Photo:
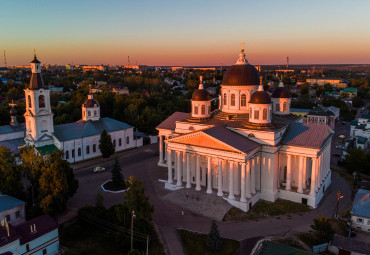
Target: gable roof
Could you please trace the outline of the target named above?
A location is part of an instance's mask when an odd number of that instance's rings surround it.
[[[54,126],[54,136],[60,141],[65,141],[87,137],[91,136],[100,135],[104,129],[108,132],[112,132],[132,128],[132,126],[120,121],[109,118],[102,118],[96,121],[87,120],[89,121],[82,121]]]
[[[198,131],[173,138],[169,142],[184,144],[192,146],[209,148],[227,151],[240,152],[244,153],[248,153],[259,146],[259,144],[246,137],[239,134],[225,127],[220,126],[216,126],[205,130]]]
[[[8,210],[20,205],[25,204],[25,202],[23,201],[8,195],[0,195],[0,212]]]
[[[159,129],[166,129],[175,130],[176,126],[176,121],[182,120],[186,118],[190,115],[190,113],[178,112],[174,112],[172,115],[159,124],[156,128]]]
[[[20,123],[19,125],[15,126],[10,125],[6,125],[0,126],[0,134],[5,134],[17,132],[23,131],[24,132],[26,131],[25,124],[26,123]]]
[[[328,126],[324,124],[320,124],[306,123],[305,124],[292,122],[289,125],[281,141],[282,144],[294,146],[307,147],[320,149],[325,142],[333,135],[334,131]]]
[[[319,105],[321,106],[318,106],[312,109],[308,114],[309,115],[326,116],[336,115],[334,113],[327,108],[323,106]]]

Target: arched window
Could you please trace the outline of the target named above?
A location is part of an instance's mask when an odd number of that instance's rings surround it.
[[[30,95],[28,95],[28,107],[31,108],[32,108],[32,104]]]
[[[44,95],[40,95],[39,98],[39,108],[44,108],[45,106],[45,99]]]
[[[89,154],[90,152],[90,147],[88,146],[86,146],[86,154]]]
[[[93,153],[97,152],[96,151],[96,144],[93,144]]]
[[[97,111],[95,109],[94,114],[94,116],[97,116]]]
[[[252,108],[250,108],[249,113],[249,117],[251,120],[252,116]]]
[[[227,105],[227,95],[228,94],[224,93],[223,100],[223,105]]]
[[[78,156],[81,156],[81,148],[78,148]]]
[[[283,104],[283,112],[287,112],[287,104],[285,101]]]
[[[113,146],[116,147],[116,140],[114,138],[113,142]]]
[[[259,118],[259,110],[255,110],[254,113],[254,119],[258,120]]]
[[[88,112],[88,116],[90,117],[91,116],[91,112],[89,110]]]
[[[267,108],[263,109],[263,120],[267,120],[267,109],[265,109]]]
[[[247,95],[243,94],[241,96],[241,106],[246,106],[246,96]]]
[[[235,106],[235,94],[232,94],[231,97],[231,106]]]
[[[276,111],[280,111],[280,107],[279,103],[276,103]]]
[[[194,114],[196,114],[197,116],[198,112],[198,106],[194,106]]]
[[[202,115],[205,115],[205,105],[202,105],[201,111]]]

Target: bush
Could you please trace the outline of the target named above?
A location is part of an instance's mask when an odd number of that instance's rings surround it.
[[[210,231],[207,238],[207,242],[206,244],[208,249],[214,252],[216,252],[220,250],[222,246],[222,240],[219,233],[217,225],[215,220],[213,220],[212,223]]]

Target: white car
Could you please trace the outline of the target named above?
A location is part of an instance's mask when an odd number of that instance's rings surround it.
[[[106,169],[103,167],[98,167],[100,166],[96,167],[95,167],[93,171],[94,171],[94,173],[100,172],[104,172]]]

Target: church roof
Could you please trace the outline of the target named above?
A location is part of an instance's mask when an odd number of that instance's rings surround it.
[[[295,122],[291,122],[281,141],[281,143],[287,145],[304,147],[317,148],[321,148],[324,143],[333,135],[334,131],[328,126],[324,124],[316,124],[308,123],[304,124]]]
[[[0,146],[2,146],[6,147],[11,150],[12,153],[17,153],[19,152],[18,148],[23,145],[25,144],[24,137],[20,138],[12,139],[10,140],[0,141]]]
[[[60,141],[67,141],[91,136],[100,135],[104,129],[108,132],[113,132],[130,128],[132,128],[132,126],[120,121],[109,118],[102,118],[94,122],[90,120],[86,121],[81,121],[72,123],[57,125],[54,128],[54,136]]]
[[[27,130],[25,128],[25,123],[20,123],[20,124],[16,126],[6,125],[0,126],[0,135],[5,134],[17,132],[23,131]]]
[[[174,113],[162,122],[155,128],[160,129],[166,129],[175,130],[176,126],[176,121],[184,120],[186,118],[190,115],[190,113],[178,112],[174,112]]]
[[[44,84],[41,73],[32,73],[30,81],[29,89],[36,89],[36,90],[44,87]]]
[[[228,68],[223,77],[222,84],[223,86],[228,85],[234,86],[253,85],[258,85],[260,82],[259,73],[257,69],[252,65],[249,64],[239,65],[236,64]]]

